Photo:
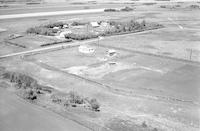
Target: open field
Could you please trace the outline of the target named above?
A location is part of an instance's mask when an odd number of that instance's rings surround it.
[[[13,46],[12,46],[8,44],[5,43],[1,43],[0,46],[1,50],[0,55],[3,55],[17,52],[18,52],[25,50],[19,47]]]
[[[54,67],[62,69],[68,68],[72,66],[85,66],[98,63],[100,62],[104,62],[112,59],[117,57],[109,57],[107,51],[110,49],[108,48],[104,48],[96,46],[89,46],[95,49],[95,52],[93,53],[86,54],[79,51],[79,47],[67,48],[58,52],[57,51],[51,52],[44,54],[34,56],[33,59],[34,59],[39,62],[44,63],[45,63]],[[123,51],[118,51],[117,59],[118,58],[122,57],[127,57],[125,56],[129,55],[131,54]]]
[[[31,104],[15,95],[17,88],[10,81],[0,78],[0,118],[0,130],[4,131],[13,130],[20,130],[25,131],[30,129],[35,130],[69,130],[73,131],[78,130],[111,131],[198,131],[200,128],[200,87],[200,47],[199,43],[200,39],[200,24],[199,20],[200,16],[200,9],[191,9],[187,6],[195,3],[169,3],[145,4],[139,2],[128,6],[135,7],[134,11],[128,12],[104,12],[96,14],[59,15],[54,17],[48,16],[43,17],[12,19],[5,19],[0,22],[0,27],[9,30],[5,32],[1,32],[0,41],[0,56],[18,52],[20,55],[11,56],[0,59],[0,76],[5,71],[17,72],[25,74],[35,79],[39,84],[53,88],[55,90],[50,94],[41,96]],[[54,21],[78,21],[123,20],[123,21],[134,19],[139,21],[144,20],[161,24],[165,27],[164,28],[129,34],[110,36],[106,36],[101,39],[93,39],[86,41],[77,41],[69,43],[74,47],[68,46],[54,50],[45,51],[43,47],[39,47],[45,42],[51,42],[57,39],[53,36],[49,37],[29,35],[25,33],[26,29],[32,27]],[[69,91],[77,92],[82,96],[96,99],[100,105],[99,111],[94,111],[87,109],[81,105],[76,107],[65,107],[61,104],[51,102],[51,95],[68,93]],[[23,34],[25,37],[18,38],[11,41],[27,47],[23,48],[4,43],[4,41],[11,33]],[[92,4],[91,8],[105,7],[113,8],[126,6],[127,4],[110,4]],[[83,9],[86,5],[80,3],[74,7],[75,10],[79,5]],[[61,45],[62,44],[48,46],[45,48],[54,48]],[[38,53],[27,53],[35,50],[42,50]],[[160,5],[167,5],[167,8],[161,8]],[[4,89],[5,81],[9,86]],[[170,7],[177,4],[182,7]]]
[[[53,131],[57,130],[62,131],[70,130],[77,131],[83,130],[84,131],[89,131],[89,129],[83,127],[72,121],[66,119],[60,116],[59,115],[49,111],[47,111],[39,107],[21,100],[15,95],[7,91],[1,87],[0,90],[1,95],[0,106],[1,107],[0,112],[1,119],[0,128],[3,131],[9,131],[26,130],[45,131],[43,130]],[[12,125],[15,123],[15,126]]]

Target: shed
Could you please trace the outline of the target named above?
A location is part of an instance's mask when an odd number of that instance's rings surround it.
[[[90,25],[93,27],[99,27],[99,26],[98,22],[90,22]]]

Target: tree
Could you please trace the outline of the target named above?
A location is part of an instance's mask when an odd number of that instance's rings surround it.
[[[96,111],[99,111],[100,105],[97,101],[97,100],[93,98],[93,100],[92,98],[89,102],[91,106],[92,109]]]
[[[146,21],[144,19],[141,23],[141,26],[144,27],[146,26]]]

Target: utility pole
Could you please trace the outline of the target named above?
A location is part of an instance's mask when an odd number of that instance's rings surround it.
[[[98,35],[98,48],[99,46],[99,41],[100,37]]]
[[[100,40],[104,39],[102,38],[104,37],[98,36],[98,47],[100,47]]]
[[[193,50],[191,48],[190,53],[190,62],[192,59],[192,54]]]

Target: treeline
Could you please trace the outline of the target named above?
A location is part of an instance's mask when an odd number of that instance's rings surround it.
[[[155,29],[163,27],[162,25],[154,23],[148,23],[144,20],[140,22],[134,20],[131,20],[123,22],[117,21],[110,21],[106,22],[108,26],[108,28],[104,29],[104,30],[97,33],[95,32],[91,32],[85,31],[85,33],[78,33],[80,32],[72,33],[67,33],[65,36],[66,39],[79,40],[83,40],[87,39],[96,38],[100,36],[106,36],[120,34],[136,32],[138,32],[153,29]],[[34,34],[46,35],[53,36],[57,34],[61,28],[68,28],[68,24],[63,22],[57,22],[55,23],[51,23],[46,25],[42,25],[37,27],[29,28],[27,31],[27,33]],[[70,24],[73,26],[84,25],[88,24],[89,23],[74,22]],[[124,10],[131,10],[131,9],[127,7],[128,8],[124,8]],[[54,44],[53,42],[52,44]]]
[[[99,34],[89,33],[82,34],[76,33],[70,33],[65,35],[65,38],[69,39],[78,40],[83,40],[87,39],[96,38],[100,36],[106,36],[120,34],[136,32],[144,31],[146,30],[162,28],[163,26],[159,24],[153,23],[147,23],[144,19],[142,22],[138,22],[133,20],[129,20],[131,21],[125,22],[109,21],[108,23],[110,27],[111,28],[102,32],[97,33]]]
[[[50,93],[53,91],[53,88],[46,86],[45,86],[38,84],[38,82],[33,78],[27,75],[16,72],[6,72],[1,76],[5,79],[8,79],[11,83],[15,83],[15,86],[16,88],[21,90],[21,94],[24,99],[33,100],[37,99],[39,94]]]
[[[30,29],[27,29],[26,33],[31,34],[45,35],[50,36],[55,36],[55,35],[59,30],[59,29],[68,27],[68,24],[65,22],[53,22],[55,23],[50,23],[43,25],[38,26],[29,28]]]
[[[39,97],[40,96],[44,94],[51,94],[51,96],[50,98],[53,103],[56,103],[62,105],[60,106],[69,107],[69,106],[74,107],[81,106],[85,108],[90,109],[94,111],[99,111],[100,105],[98,101],[96,99],[92,98],[91,99],[87,97],[87,98],[80,95],[77,92],[71,91],[68,93],[63,93],[56,91],[51,87],[38,84],[37,80],[27,75],[21,73],[15,72],[3,72],[5,73],[1,74],[2,78],[9,80],[10,82],[15,84],[15,86],[19,92],[19,95],[26,100],[28,100],[32,102],[36,101]],[[1,67],[0,69],[1,71]]]
[[[120,9],[116,9],[112,8],[104,9],[104,12],[121,12],[119,11],[123,12],[127,12],[135,10],[134,9],[130,7],[126,6],[126,7]]]
[[[28,29],[27,29],[26,33],[31,34],[43,35],[50,36],[55,36],[55,34],[60,30],[57,29],[49,28],[41,26],[37,26],[39,27],[32,27]]]
[[[55,22],[53,23],[49,23],[47,24],[34,27],[28,28],[26,31],[27,34],[32,34],[43,35],[50,36],[54,36],[61,30],[59,29],[64,29],[69,27],[69,24],[65,22]],[[74,21],[74,22],[71,23],[70,26],[76,26],[88,24],[88,23]]]
[[[52,102],[62,105],[65,107],[74,107],[81,106],[88,109],[95,111],[101,111],[99,110],[100,106],[99,102],[95,99],[94,98],[90,98],[86,97],[86,98],[82,96],[76,92],[75,91],[71,91],[68,93],[61,93],[63,94],[58,93],[51,96],[51,98]]]
[[[85,33],[83,34],[84,33],[80,34],[76,33],[78,34],[72,33],[68,33],[70,34],[66,34],[65,37],[67,39],[80,40],[90,39],[93,38],[97,38],[99,35],[92,33]]]

